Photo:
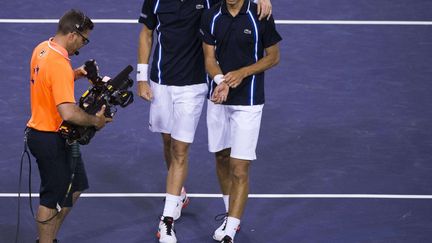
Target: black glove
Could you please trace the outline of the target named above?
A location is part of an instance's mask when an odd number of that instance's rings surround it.
[[[91,81],[93,82],[97,81],[97,80],[99,76],[99,72],[98,74],[99,69],[97,64],[95,60],[93,59],[89,59],[91,60],[86,61],[84,65],[84,68],[87,73],[86,77]]]

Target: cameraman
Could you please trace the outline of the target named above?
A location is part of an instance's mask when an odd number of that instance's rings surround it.
[[[31,60],[30,71],[31,117],[27,124],[27,139],[30,150],[37,162],[41,178],[40,193],[40,203],[37,214],[37,222],[39,243],[48,243],[57,242],[56,235],[64,219],[82,191],[88,188],[88,183],[84,165],[80,157],[75,166],[71,166],[70,145],[58,134],[58,129],[63,120],[81,126],[93,126],[97,129],[101,129],[110,119],[105,118],[104,114],[105,106],[95,115],[89,115],[75,105],[74,88],[74,80],[81,78],[87,74],[83,66],[74,70],[72,69],[69,56],[77,54],[79,49],[89,43],[89,35],[94,26],[90,18],[80,11],[74,10],[69,10],[61,17],[55,36],[41,43],[34,49]],[[72,188],[66,199],[68,185],[71,181],[72,170],[76,171],[72,184]]]

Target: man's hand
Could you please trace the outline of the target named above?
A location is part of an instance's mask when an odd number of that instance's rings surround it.
[[[226,83],[229,87],[234,88],[238,87],[244,78],[247,76],[245,72],[240,69],[238,70],[232,71],[227,73],[224,77],[224,79]]]
[[[84,69],[85,65],[83,65],[79,67],[74,70],[74,80],[77,80],[81,78],[86,76],[87,75],[87,71]]]
[[[137,92],[140,97],[147,101],[151,101],[153,99],[153,95],[150,87],[147,81],[139,81],[137,87]]]
[[[217,104],[220,104],[226,101],[229,91],[229,87],[225,82],[221,82],[220,84],[215,87],[217,88],[215,88],[211,98],[211,101]]]
[[[111,122],[112,120],[112,118],[109,118],[105,117],[104,113],[106,108],[104,104],[101,109],[95,114],[96,118],[97,118],[95,126],[96,130],[98,130],[102,129],[105,125],[107,123]]]
[[[270,1],[271,0],[258,0],[257,6],[258,4],[258,10],[259,20],[261,20],[267,17],[267,20],[269,20],[271,15],[272,15],[272,5]]]

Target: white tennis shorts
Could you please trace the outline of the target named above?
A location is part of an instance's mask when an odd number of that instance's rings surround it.
[[[209,151],[212,152],[217,152],[227,148],[231,148],[231,157],[244,160],[256,160],[256,148],[258,140],[262,114],[263,106],[265,105],[242,106],[236,105],[223,105],[215,104],[208,99],[207,106],[207,122]]]
[[[208,89],[207,84],[200,84],[184,86],[173,86],[161,85],[150,80],[150,84],[153,94],[153,99],[150,106],[149,129],[153,132],[171,134],[171,137],[177,140],[187,143],[193,143],[195,132],[198,124]]]

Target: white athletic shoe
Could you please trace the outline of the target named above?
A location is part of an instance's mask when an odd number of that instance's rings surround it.
[[[227,213],[223,213],[225,214],[220,214],[215,217],[216,222],[217,221],[219,221],[223,220],[222,224],[214,231],[213,238],[216,241],[221,242],[224,238],[226,236],[226,232],[225,231],[227,223],[228,215]],[[237,233],[240,229],[240,225],[236,228]],[[223,219],[222,217],[223,215]]]
[[[174,224],[174,219],[171,217],[164,217],[162,216],[160,221],[158,230],[157,235],[158,238],[160,243],[177,243],[177,240],[175,235]]]
[[[226,234],[225,235],[225,230],[227,222],[227,217],[224,218],[226,219],[224,219],[222,224],[214,231],[213,238],[214,240],[219,242],[222,241],[222,240]]]
[[[190,200],[189,199],[187,195],[186,191],[184,187],[182,187],[181,195],[180,195],[182,199],[180,203],[178,203],[174,213],[174,220],[178,220],[179,219],[181,215],[182,209],[186,208],[188,205]]]

